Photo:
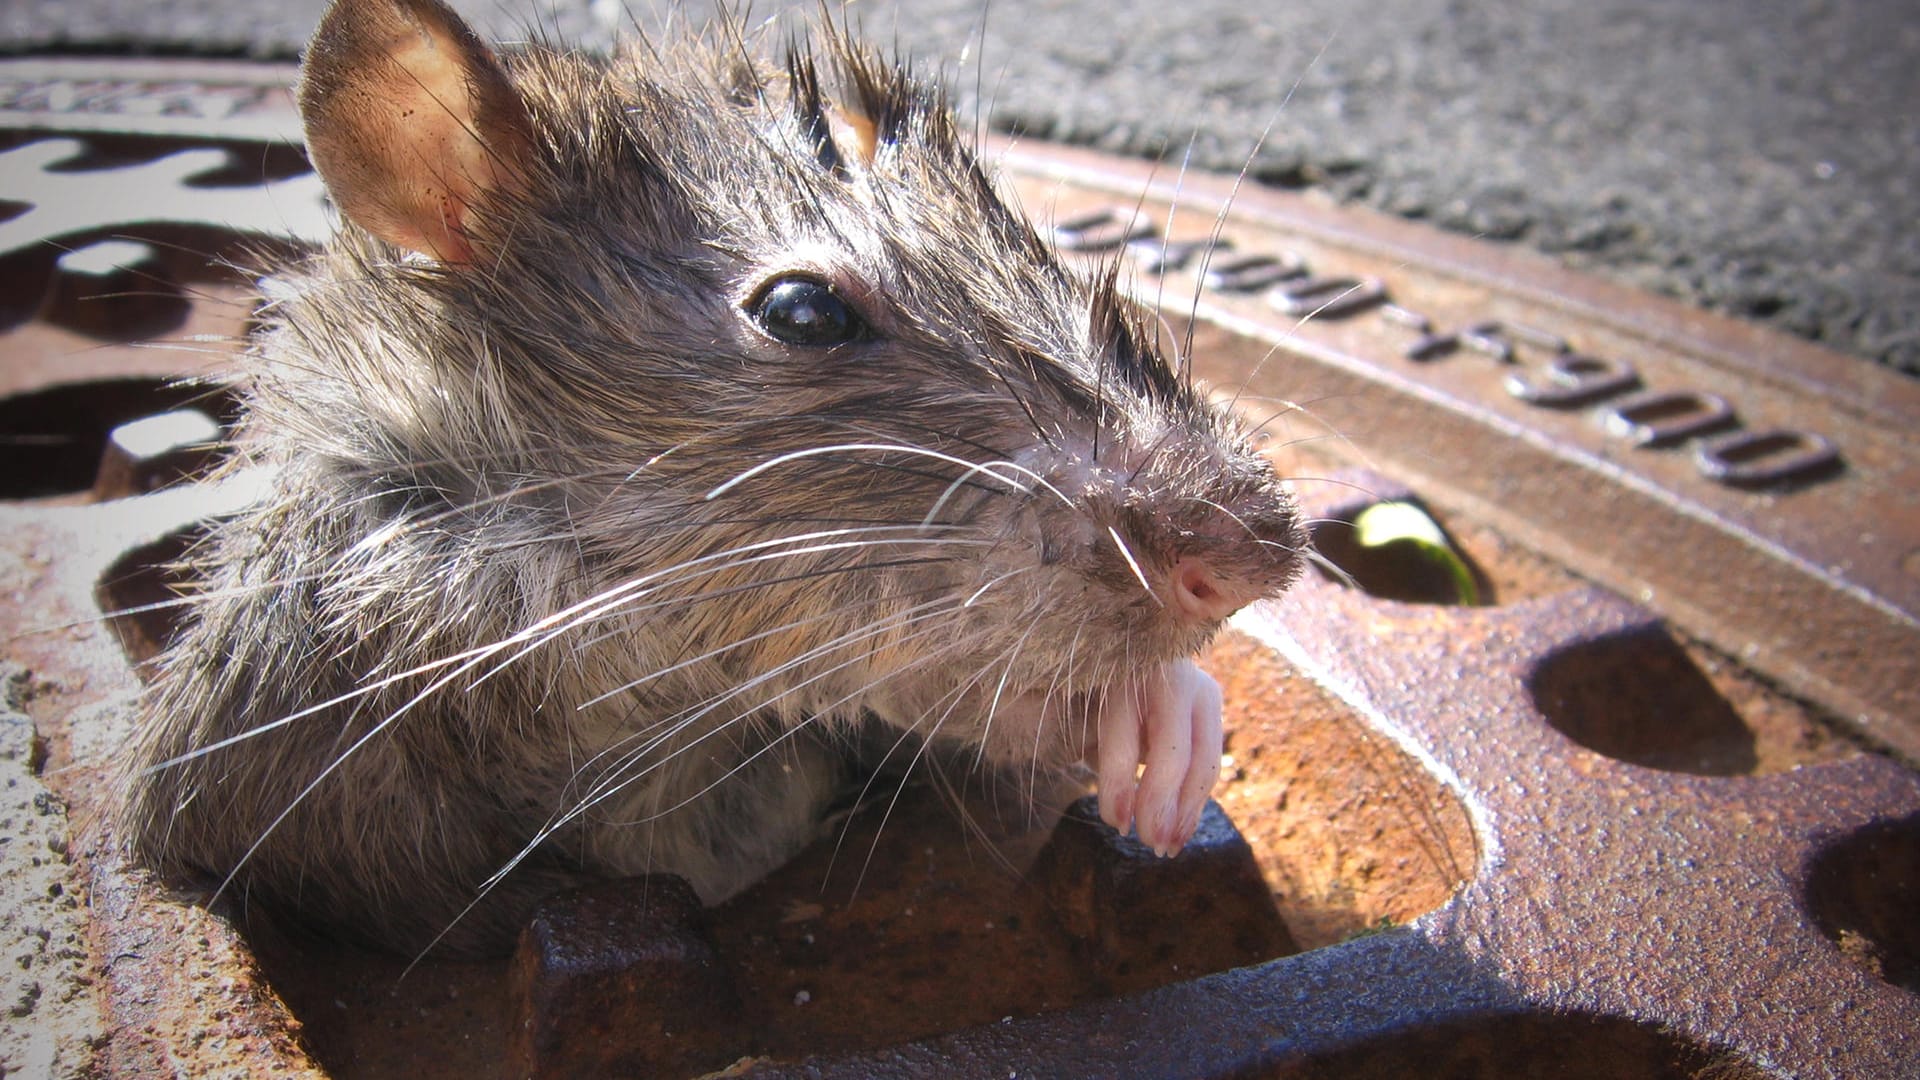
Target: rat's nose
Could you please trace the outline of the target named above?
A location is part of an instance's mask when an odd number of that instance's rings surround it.
[[[1169,589],[1173,607],[1185,617],[1198,622],[1212,622],[1223,620],[1262,595],[1261,590],[1247,586],[1215,571],[1206,560],[1191,554],[1180,558],[1172,569]]]

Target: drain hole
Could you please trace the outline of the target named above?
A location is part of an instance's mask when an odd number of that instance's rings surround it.
[[[139,670],[166,648],[184,621],[188,609],[177,601],[192,592],[188,575],[179,566],[184,556],[206,533],[204,525],[179,529],[160,539],[124,552],[103,574],[94,592],[98,603],[129,661]]]
[[[41,314],[47,322],[108,341],[142,341],[157,338],[183,325],[191,311],[190,303],[169,272],[161,252],[146,243],[124,238],[107,238],[71,247],[57,256],[54,275]]]
[[[1551,726],[1588,749],[1622,761],[1667,771],[1720,776],[1751,774],[1758,765],[1755,735],[1670,634],[1656,626],[1567,647],[1545,659],[1528,684],[1533,700]]]
[[[1913,916],[1920,908],[1920,815],[1855,833],[1822,852],[1810,866],[1807,897],[1815,919],[1848,959],[1879,979],[1920,994],[1920,928]]]
[[[304,151],[296,145],[286,144],[215,144],[227,150],[229,155],[228,163],[215,169],[194,175],[185,182],[188,187],[253,187],[296,177],[313,171]]]
[[[1312,531],[1314,547],[1370,596],[1406,603],[1454,605],[1474,605],[1492,590],[1485,572],[1467,557],[1462,548],[1418,501],[1406,497],[1378,502],[1315,524]]]
[[[1292,1080],[1327,1077],[1437,1076],[1458,1080],[1551,1075],[1559,1080],[1611,1080],[1618,1077],[1709,1080],[1752,1080],[1771,1075],[1729,1050],[1704,1047],[1646,1025],[1622,1019],[1564,1015],[1526,1014],[1477,1018],[1422,1027],[1360,1044],[1353,1048],[1279,1067],[1270,1076]]]
[[[20,500],[78,493],[91,489],[99,471],[102,454],[112,430],[129,421],[184,407],[197,408],[225,424],[233,419],[234,406],[226,392],[150,378],[129,378],[64,385],[0,400],[0,498]]]
[[[39,245],[0,256],[0,330],[10,330],[32,319],[43,306],[50,291],[58,251],[49,246]],[[25,204],[0,202],[0,221],[11,215],[5,212],[6,207],[24,207]]]

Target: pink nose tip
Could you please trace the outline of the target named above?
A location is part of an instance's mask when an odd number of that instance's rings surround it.
[[[1196,621],[1211,622],[1225,619],[1255,598],[1258,594],[1216,575],[1204,561],[1191,557],[1182,557],[1172,570],[1171,587],[1173,605],[1185,616]]]

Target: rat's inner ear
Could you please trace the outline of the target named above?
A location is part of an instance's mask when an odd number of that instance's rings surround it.
[[[826,116],[835,146],[844,154],[866,167],[871,167],[877,148],[878,136],[877,127],[870,117],[852,108],[842,105],[837,105],[827,110]]]
[[[475,260],[469,225],[490,194],[519,187],[531,140],[525,106],[493,55],[457,15],[438,0],[335,0],[321,21],[303,65],[298,99],[312,161],[342,213],[367,231],[398,246],[456,264]]]

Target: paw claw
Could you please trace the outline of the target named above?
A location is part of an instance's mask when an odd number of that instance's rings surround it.
[[[1178,853],[1192,837],[1218,775],[1223,742],[1220,690],[1215,682],[1190,661],[1179,660],[1107,689],[1095,733],[1101,817],[1123,834],[1131,823],[1140,841],[1164,858]]]

